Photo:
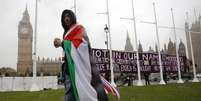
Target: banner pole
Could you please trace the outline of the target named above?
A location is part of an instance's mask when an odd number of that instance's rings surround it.
[[[184,83],[181,77],[180,63],[178,51],[177,38],[175,24],[174,19],[173,8],[171,8],[171,16],[172,14],[171,18],[172,16],[173,28],[175,38],[175,42],[176,52],[177,63],[178,73],[178,78],[179,78],[177,82],[178,83]]]
[[[141,75],[140,64],[139,59],[138,46],[137,34],[136,25],[135,18],[135,14],[134,7],[133,0],[132,0],[132,4],[133,18],[134,29],[135,39],[135,47],[137,58],[137,69],[138,77],[137,86],[143,86],[143,84],[141,80]]]
[[[155,20],[155,25],[156,31],[157,41],[158,49],[159,63],[160,73],[160,77],[161,79],[159,84],[167,84],[164,82],[163,75],[163,70],[161,58],[161,54],[160,50],[161,52],[160,48],[160,44],[158,32],[158,25],[157,20],[155,7],[155,3],[153,3],[154,14]]]
[[[187,31],[188,29],[188,35],[190,43],[191,56],[192,58],[193,72],[194,77],[192,81],[193,82],[199,82],[199,81],[196,75],[196,69],[195,65],[194,54],[192,44],[191,33],[189,27],[188,27]],[[187,18],[187,22],[189,25],[189,20],[188,13],[186,13]]]

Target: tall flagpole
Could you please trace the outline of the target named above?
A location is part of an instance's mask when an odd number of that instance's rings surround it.
[[[143,86],[143,84],[141,80],[141,74],[140,67],[139,58],[138,47],[137,34],[136,26],[135,17],[134,5],[133,0],[132,0],[132,4],[133,18],[134,29],[135,39],[135,46],[137,58],[137,64],[138,78],[137,85],[139,86]]]
[[[138,43],[137,39],[138,41],[137,36],[136,24],[135,17],[135,13],[134,4],[133,0],[132,1],[132,11],[133,17],[131,18],[119,18],[121,19],[132,20],[133,22],[134,31],[135,37],[135,47],[137,59],[137,69],[138,77],[137,86],[143,86],[143,84],[141,78],[140,64],[139,59],[138,45]]]
[[[174,18],[173,10],[171,7],[171,12],[173,24],[173,28],[175,39],[175,43],[176,47],[175,45],[176,49],[176,53],[177,63],[178,72],[178,76],[179,80],[178,79],[177,83],[184,83],[181,77],[180,63],[178,51],[177,38],[175,25]]]
[[[37,49],[36,45],[37,43],[37,18],[38,14],[37,16],[38,12],[38,0],[36,0],[35,5],[35,26],[34,33],[35,31],[34,40],[34,45],[33,60],[33,79],[32,77],[33,81],[32,79],[32,85],[30,91],[39,91],[40,90],[36,82],[36,78],[37,74],[36,70],[37,60],[37,53],[36,55]]]
[[[106,0],[107,12],[106,11],[108,23],[108,27],[109,41],[109,50],[110,58],[110,62],[111,76],[111,85],[115,87],[116,87],[116,85],[114,81],[114,73],[113,66],[112,53],[112,47],[111,38],[111,34],[110,30],[111,32],[110,27],[111,29],[110,24],[110,18],[109,7],[108,0]]]
[[[155,3],[153,3],[154,12],[155,22],[156,31],[157,41],[158,49],[159,63],[160,71],[160,75],[161,79],[159,84],[167,84],[164,82],[163,75],[163,70],[161,58],[160,45],[159,37],[158,32],[158,25],[157,20],[155,7]]]
[[[195,21],[197,21],[197,17],[196,10],[194,7],[194,13]]]
[[[36,72],[36,68],[37,62],[36,64],[37,56],[37,52],[36,54],[37,49],[36,45],[37,47],[36,43],[37,45],[37,25],[38,17],[37,19],[38,13],[38,0],[36,0],[35,11],[35,26],[34,33],[35,31],[34,40],[34,46],[33,59],[34,60],[33,63],[33,76],[35,79],[37,75]]]
[[[190,44],[191,54],[193,67],[193,72],[194,78],[192,82],[199,82],[199,81],[196,75],[196,70],[195,65],[194,54],[192,45],[191,32],[188,26],[188,30],[187,28],[188,32],[188,33]],[[187,22],[189,25],[189,20],[188,13],[186,13],[187,18]]]
[[[76,8],[76,0],[74,0],[74,11],[76,16],[77,16],[76,13],[77,13]]]

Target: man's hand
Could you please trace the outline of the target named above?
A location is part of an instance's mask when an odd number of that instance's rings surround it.
[[[55,48],[57,48],[61,46],[62,46],[62,42],[60,38],[55,38],[54,40],[54,44]]]

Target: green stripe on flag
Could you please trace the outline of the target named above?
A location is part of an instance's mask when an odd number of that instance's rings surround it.
[[[79,97],[78,92],[76,87],[75,74],[75,65],[73,59],[71,55],[71,43],[72,45],[71,41],[66,40],[65,39],[63,43],[64,45],[64,49],[67,59],[67,63],[68,67],[67,68],[69,71],[71,84],[73,88],[73,93],[76,101],[79,101]]]

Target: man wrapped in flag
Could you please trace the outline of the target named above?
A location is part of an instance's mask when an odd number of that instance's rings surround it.
[[[64,29],[63,41],[62,42],[59,38],[55,38],[54,43],[54,44],[56,48],[60,46],[62,46],[64,50],[65,55],[64,59],[65,61],[63,65],[62,64],[64,72],[64,74],[65,94],[65,101],[108,101],[108,98],[104,90],[102,81],[101,81],[98,70],[96,68],[92,58],[90,45],[88,37],[83,26],[78,24],[77,24],[75,15],[74,14],[71,10],[64,10],[62,14],[61,22]]]

